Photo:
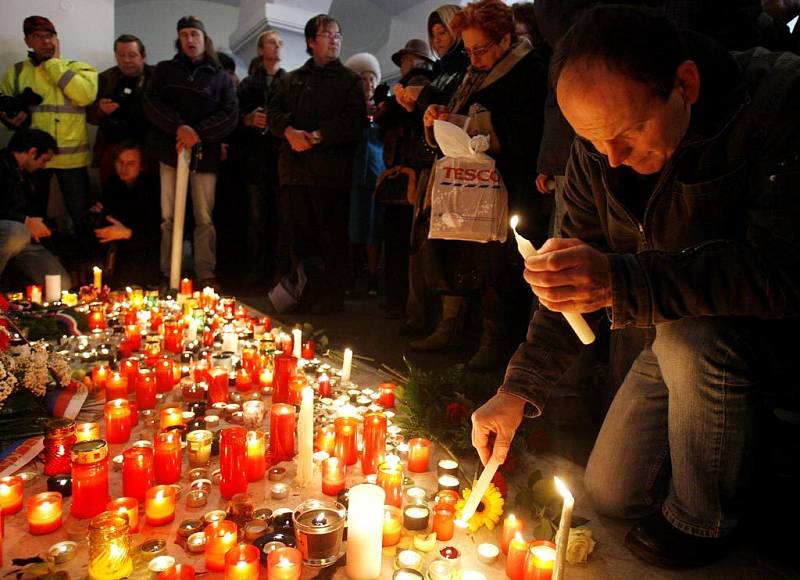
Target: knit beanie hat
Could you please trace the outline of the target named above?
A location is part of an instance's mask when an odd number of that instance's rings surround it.
[[[381,80],[381,70],[380,65],[376,57],[369,53],[364,52],[355,54],[346,60],[345,66],[351,69],[360,75],[365,72],[372,72],[376,77],[378,84]]]
[[[179,33],[181,29],[192,28],[197,29],[201,31],[206,35],[206,30],[203,22],[196,17],[191,15],[180,18],[177,24],[177,30]]]

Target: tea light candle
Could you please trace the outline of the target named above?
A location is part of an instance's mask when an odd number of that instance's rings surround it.
[[[204,478],[199,478],[194,480],[190,484],[190,490],[200,490],[210,492],[212,488],[212,480]]]
[[[427,574],[428,580],[451,580],[453,577],[453,570],[450,563],[439,560],[432,562],[428,569]]]
[[[503,525],[500,548],[503,554],[508,554],[509,545],[512,540],[518,533],[522,533],[524,529],[524,522],[513,514],[509,514],[504,520]]]
[[[477,546],[477,555],[480,562],[487,565],[492,565],[498,558],[500,550],[496,545],[489,543],[482,543]]]
[[[207,491],[199,489],[192,489],[187,493],[186,500],[186,507],[201,507],[206,505],[208,501],[209,494]]]
[[[153,558],[148,564],[148,571],[152,574],[158,574],[165,571],[175,565],[176,561],[174,557],[167,555],[163,555]]]
[[[227,516],[226,510],[213,510],[204,514],[204,521],[209,524],[225,520]]]
[[[459,464],[457,461],[450,459],[440,459],[437,464],[437,476],[447,475],[458,476]]]
[[[186,543],[186,547],[188,552],[196,554],[204,552],[206,540],[206,536],[204,532],[196,532],[188,537]]]
[[[272,516],[273,513],[271,509],[267,508],[259,508],[254,510],[252,515],[253,519],[256,519],[268,522]]]
[[[412,472],[420,473],[428,471],[429,465],[430,447],[431,443],[429,440],[421,438],[414,438],[409,441],[409,447],[408,470]]]
[[[100,427],[99,423],[95,423],[80,423],[76,425],[76,442],[100,439]]]
[[[525,541],[521,534],[518,532],[509,544],[506,566],[506,575],[513,580],[524,580],[525,562],[528,552],[529,543]]]
[[[252,520],[246,523],[244,527],[244,531],[245,537],[248,542],[251,542],[266,533],[268,526],[266,521],[256,519],[258,520]]]
[[[285,478],[286,474],[286,468],[280,466],[276,466],[269,469],[268,477],[269,481],[281,481]]]
[[[300,580],[302,569],[302,555],[299,549],[287,547],[275,549],[269,553],[267,566],[268,572],[268,580]]]
[[[77,553],[78,547],[77,543],[73,541],[62,541],[51,546],[48,550],[48,555],[55,565],[63,564],[73,559]]]
[[[384,505],[384,515],[382,535],[382,547],[395,546],[400,540],[402,524],[402,516],[401,512],[397,507],[389,505]]]
[[[128,521],[129,527],[131,533],[137,533],[139,530],[139,503],[135,498],[129,497],[123,497],[112,500],[108,503],[105,510],[116,512],[126,517]]]
[[[425,531],[428,527],[430,515],[430,511],[428,507],[421,505],[414,505],[408,506],[403,510],[403,527],[411,531]]]
[[[413,550],[401,550],[398,554],[395,560],[395,569],[400,569],[402,568],[416,570],[421,570],[423,561],[423,555]]]
[[[28,528],[31,534],[36,535],[41,535],[50,533],[59,528],[62,524],[62,498],[60,493],[56,492],[43,492],[28,498],[26,504]]]
[[[460,483],[458,478],[451,475],[444,475],[438,478],[438,490],[451,490],[457,492],[460,487]]]
[[[208,524],[204,530],[205,538],[205,559],[207,571],[224,571],[225,567],[225,554],[237,544],[238,528],[235,522],[223,520]]]
[[[145,501],[145,517],[148,524],[152,526],[158,526],[165,525],[173,521],[175,515],[176,493],[173,487],[166,485],[159,485],[151,488],[146,492]]]
[[[198,519],[186,519],[181,521],[178,527],[177,534],[179,538],[189,539],[188,537],[198,532],[200,532],[204,529],[205,525],[203,521]]]
[[[531,542],[525,563],[524,580],[549,580],[551,579],[556,558],[556,545],[551,542],[542,540]]]
[[[270,492],[272,499],[280,500],[288,497],[289,491],[289,486],[285,484],[281,483],[276,483],[272,485]]]
[[[23,484],[22,479],[18,476],[7,476],[0,478],[0,508],[2,511],[3,517],[14,514],[20,511],[22,507],[23,489]]]
[[[422,504],[426,501],[427,493],[426,489],[419,487],[413,486],[406,489],[404,495],[404,499],[406,504]]]

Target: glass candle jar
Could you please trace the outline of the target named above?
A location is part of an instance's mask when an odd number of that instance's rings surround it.
[[[18,476],[8,476],[0,478],[0,512],[2,512],[2,516],[6,516],[14,514],[21,510],[23,502],[23,480]]]
[[[205,544],[205,557],[206,569],[210,571],[223,571],[225,566],[225,554],[236,545],[238,534],[238,525],[234,522],[225,519],[208,524],[204,531],[206,539]]]
[[[128,376],[122,373],[116,371],[111,373],[106,382],[106,400],[122,399],[126,399],[128,395]]]
[[[71,419],[54,419],[47,422],[45,427],[44,450],[44,474],[48,476],[71,473],[71,448],[76,441],[75,428],[75,421]]]
[[[259,549],[255,546],[250,544],[239,544],[227,552],[225,556],[225,572],[224,576],[225,580],[258,580],[260,576],[260,570],[261,566]]]
[[[321,475],[322,481],[322,490],[323,494],[331,496],[337,496],[345,487],[345,465],[343,461],[337,457],[332,457],[325,459],[322,463]]]
[[[395,394],[396,384],[389,382],[382,382],[379,387],[379,393],[378,404],[386,408],[394,408],[395,404]]]
[[[247,450],[247,431],[242,428],[235,427],[222,430],[220,441],[220,468],[221,472],[220,493],[225,499],[229,499],[237,493],[247,492],[246,456]]]
[[[533,541],[529,544],[524,567],[524,580],[551,580],[556,557],[556,545],[552,542],[544,540]]]
[[[43,492],[28,498],[26,502],[27,520],[30,533],[34,535],[41,535],[50,533],[59,528],[62,524],[62,497],[60,493],[56,492]]]
[[[358,460],[357,439],[359,422],[356,418],[347,416],[337,417],[334,422],[335,439],[334,446],[334,455],[344,462],[347,466],[355,464]]]
[[[408,471],[418,473],[427,472],[429,468],[429,461],[431,441],[421,438],[414,438],[409,441]]]
[[[139,530],[139,503],[134,497],[120,497],[109,502],[106,507],[106,511],[114,512],[127,517],[130,531],[132,533],[137,533]]]
[[[131,433],[131,411],[129,403],[126,399],[116,399],[108,401],[105,405],[104,412],[105,438],[108,443],[113,444],[127,443]]]
[[[137,374],[136,386],[135,388],[137,405],[140,410],[151,409],[155,409],[156,395],[156,384],[154,374],[148,369],[140,369]]]
[[[436,504],[433,509],[433,521],[432,526],[433,530],[436,534],[438,541],[446,541],[451,539],[454,533],[455,513],[454,507],[446,504]]]
[[[385,504],[394,506],[399,508],[402,506],[403,494],[403,487],[402,487],[404,476],[401,463],[396,462],[382,462],[378,468],[376,483],[386,492]]]
[[[273,388],[272,403],[288,403],[290,399],[290,389],[289,387],[291,378],[295,374],[297,366],[297,358],[288,354],[282,354],[274,358],[274,371],[272,384]]]
[[[168,485],[157,485],[147,490],[145,497],[145,515],[147,523],[151,526],[160,526],[168,524],[174,520],[176,501],[176,491],[175,487]]]
[[[75,430],[76,442],[88,441],[93,440],[100,439],[100,427],[99,423],[90,422],[92,423],[83,423],[77,424]]]
[[[186,437],[189,462],[190,467],[204,467],[208,465],[210,459],[213,436],[212,432],[208,430],[196,430],[188,432]]]
[[[113,512],[104,512],[93,518],[90,523],[88,532],[89,542],[89,558],[88,573],[90,580],[109,580],[129,577],[133,571],[133,561],[131,555],[131,545],[130,530],[127,518]]]
[[[165,484],[175,483],[179,480],[181,469],[181,439],[179,434],[174,431],[156,434],[154,445],[155,451],[155,478],[158,483]]]
[[[268,580],[300,580],[302,571],[302,554],[299,549],[288,547],[281,547],[270,552],[267,559],[268,563],[267,567],[268,571]]]
[[[266,467],[266,451],[265,432],[255,430],[247,432],[247,441],[246,464],[247,480],[251,482],[257,481],[263,478]]]
[[[103,512],[109,500],[108,445],[104,440],[92,440],[73,444],[71,455],[72,461],[72,497],[71,514],[78,518],[91,518]]]
[[[346,511],[343,505],[334,501],[313,499],[305,501],[295,509],[292,516],[297,543],[302,555],[304,562],[312,566],[326,566],[336,561],[340,555]]]
[[[296,424],[296,415],[294,407],[288,404],[281,403],[273,404],[270,411],[270,455],[273,463],[277,463],[282,461],[291,460],[294,456]]]
[[[154,452],[153,448],[147,447],[133,447],[123,451],[123,466],[122,470],[123,488],[123,492],[124,496],[135,498],[140,503],[144,503],[146,490],[150,488],[155,484],[154,457]]]
[[[385,414],[378,412],[369,412],[364,415],[363,424],[362,472],[364,475],[376,473],[378,466],[384,462],[386,445],[387,419]]]

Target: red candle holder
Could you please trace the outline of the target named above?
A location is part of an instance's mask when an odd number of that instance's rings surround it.
[[[72,494],[71,515],[79,519],[92,518],[103,511],[109,500],[108,453],[108,444],[102,440],[92,440],[76,443],[72,448]]]
[[[529,544],[518,532],[509,544],[508,554],[506,564],[506,575],[513,580],[524,580],[525,567]]]
[[[209,385],[208,396],[210,404],[219,403],[228,401],[229,393],[228,382],[229,384],[229,377],[227,369],[216,368],[211,370],[211,381]]]
[[[90,331],[95,330],[104,330],[106,327],[105,306],[101,304],[91,305],[90,307],[88,319],[88,327]]]
[[[143,369],[139,371],[136,383],[136,399],[137,405],[140,410],[153,409],[155,408],[157,388],[155,378],[151,370]]]
[[[139,359],[136,357],[128,357],[120,363],[120,372],[127,377],[128,392],[130,393],[134,392],[136,386],[138,381],[139,371]]]
[[[247,432],[244,428],[234,427],[222,430],[220,438],[220,469],[221,473],[220,492],[225,499],[229,499],[237,493],[247,492]]]
[[[193,283],[191,279],[187,278],[182,278],[180,282],[180,286],[179,291],[181,294],[185,294],[189,295],[193,294]]]
[[[195,580],[196,576],[195,570],[191,565],[185,564],[176,564],[158,573],[157,580]]]
[[[414,438],[409,441],[408,471],[418,473],[427,472],[429,469],[429,462],[431,441],[423,438]]]
[[[273,404],[270,411],[270,455],[273,463],[277,463],[281,461],[291,460],[294,456],[296,424],[296,414],[293,406],[285,403]]]
[[[172,360],[167,357],[162,357],[157,362],[155,368],[155,372],[157,391],[162,393],[169,392],[174,385],[174,364]]]
[[[149,447],[135,447],[124,450],[123,454],[123,467],[122,471],[123,489],[124,496],[135,498],[139,503],[144,503],[146,491],[155,484],[154,458],[154,450]]]
[[[526,556],[524,572],[524,580],[551,580],[556,557],[556,545],[552,542],[544,540],[538,540],[530,543]]]
[[[379,393],[378,404],[386,408],[394,408],[395,404],[395,393],[396,385],[390,382],[382,382],[379,387]]]
[[[402,507],[403,491],[402,487],[404,476],[402,466],[397,462],[383,462],[378,466],[376,484],[385,490],[385,504],[394,506],[399,508]]]
[[[339,492],[345,488],[345,483],[346,467],[343,461],[336,457],[329,457],[322,462],[322,493],[331,496],[337,496]]]
[[[387,422],[387,418],[385,414],[378,412],[369,412],[364,415],[363,424],[363,441],[362,464],[362,472],[364,475],[376,473],[378,466],[384,462],[386,445]]]
[[[71,473],[71,449],[76,440],[74,419],[52,419],[46,423],[44,442],[44,474],[48,476]]]
[[[244,368],[242,368],[237,371],[235,379],[235,384],[237,392],[248,392],[253,389],[253,381],[252,376],[250,372]]]
[[[297,365],[297,358],[287,354],[283,354],[275,357],[274,362],[273,389],[272,400],[273,404],[278,403],[288,403],[290,400],[290,392],[289,385],[291,377],[295,374]]]
[[[173,431],[156,434],[154,445],[154,450],[155,478],[158,483],[165,484],[175,483],[179,480],[181,469],[181,442],[180,435]]]
[[[21,478],[17,476],[7,476],[0,478],[0,510],[3,516],[13,515],[21,510],[23,502],[23,483]]]
[[[116,371],[111,373],[111,374],[106,381],[106,400],[125,399],[128,397],[128,379],[126,375]]]
[[[521,534],[524,529],[524,522],[513,514],[510,514],[504,519],[503,524],[500,548],[503,554],[507,555],[508,553],[510,543],[517,534]]]
[[[129,440],[131,432],[131,411],[127,399],[116,399],[106,402],[104,409],[105,433],[107,442],[113,444],[125,443]]]
[[[141,331],[139,325],[135,323],[135,311],[134,314],[134,323],[126,323],[125,328],[125,338],[131,350],[136,351],[141,349],[142,344]]]
[[[314,358],[316,350],[316,342],[312,339],[308,339],[302,343],[301,348],[301,357],[306,360],[310,360]]]
[[[76,442],[89,441],[99,439],[101,434],[100,425],[97,423],[91,422],[93,423],[81,423],[76,425],[75,433],[76,437]]]
[[[252,482],[262,480],[266,467],[266,449],[265,432],[253,430],[247,432],[247,448],[246,461],[247,481]]]
[[[105,510],[115,512],[126,517],[128,521],[129,528],[131,533],[137,533],[139,530],[139,501],[132,497],[123,497],[112,500],[108,503]]]
[[[101,389],[105,388],[109,372],[108,366],[104,363],[101,363],[94,366],[91,372],[92,382],[96,389]],[[105,398],[108,398],[107,394]]]
[[[283,547],[272,551],[268,556],[268,561],[267,565],[268,571],[268,580],[300,580],[302,571],[302,555],[301,551],[295,548]]]
[[[318,393],[321,398],[327,398],[331,397],[332,392],[330,379],[326,373],[324,373],[319,376],[318,383]]]
[[[145,519],[149,526],[163,526],[173,521],[175,516],[176,490],[174,487],[167,485],[157,485],[147,490],[145,497]]]
[[[239,544],[227,552],[225,556],[225,580],[258,580],[260,576],[260,551],[256,546],[249,544]]]
[[[28,527],[31,534],[36,535],[42,535],[50,533],[58,529],[62,524],[62,495],[58,492],[42,492],[27,499],[26,506]]]
[[[347,466],[355,464],[358,460],[357,438],[359,421],[353,417],[337,417],[334,422],[335,438],[334,451],[334,455],[344,462]]]
[[[230,520],[220,520],[206,526],[204,532],[206,537],[205,550],[205,557],[206,569],[209,571],[224,571],[225,563],[225,554],[236,545],[238,536],[238,527],[236,523]]]
[[[180,325],[177,321],[168,321],[164,323],[164,350],[177,354],[181,353],[183,349],[183,331]]]
[[[161,409],[160,414],[160,430],[165,431],[171,427],[183,425],[183,409],[179,406],[172,406]]]
[[[445,504],[438,504],[434,506],[432,527],[437,536],[437,540],[442,541],[446,541],[452,538],[454,533],[455,515],[455,507]]]
[[[330,455],[334,455],[335,439],[335,432],[334,427],[330,425],[327,425],[318,429],[316,436],[315,447],[315,451],[324,451]]]

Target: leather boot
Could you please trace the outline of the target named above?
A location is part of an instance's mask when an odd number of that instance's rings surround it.
[[[425,352],[433,352],[445,349],[450,346],[457,346],[461,344],[464,322],[464,314],[466,299],[459,296],[442,296],[442,316],[433,333],[426,337],[412,342],[408,345],[412,351]]]
[[[506,336],[506,325],[500,322],[484,318],[481,338],[479,348],[467,364],[467,368],[472,371],[479,372],[491,370],[497,367],[500,361],[502,354],[503,341]]]

